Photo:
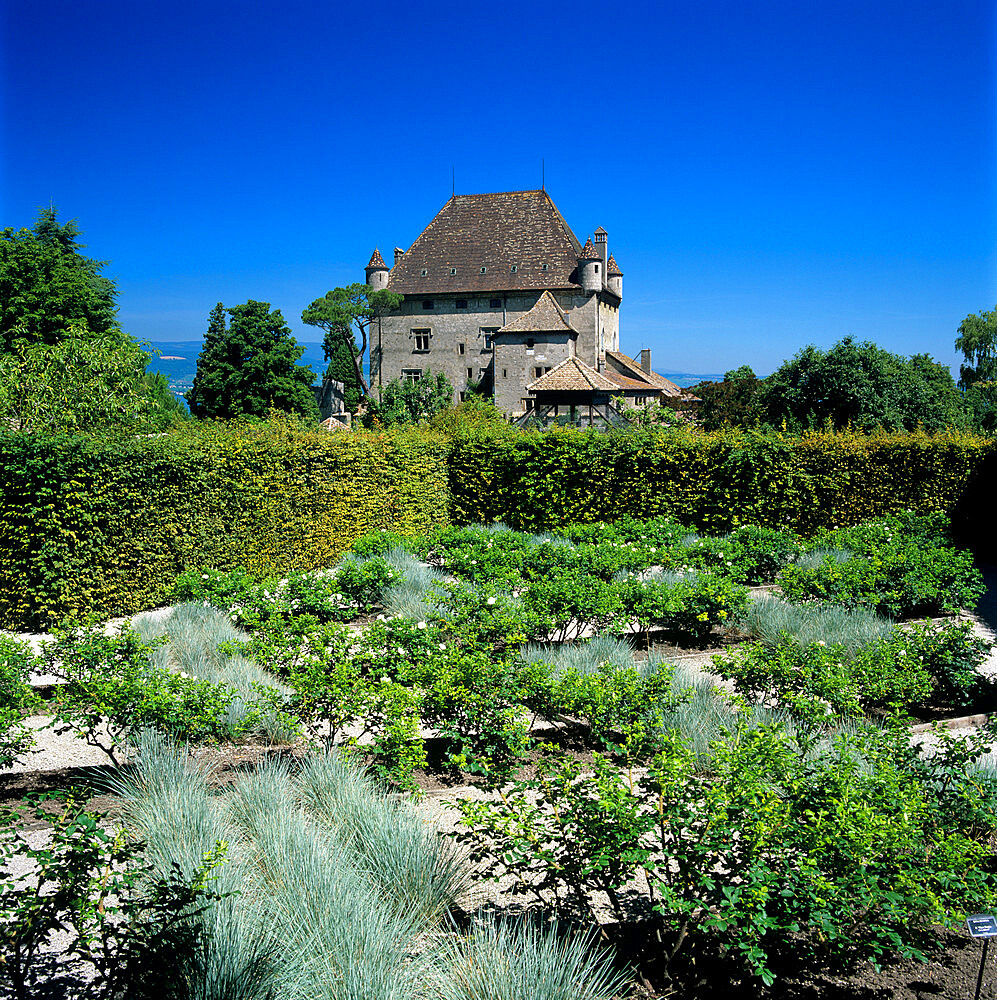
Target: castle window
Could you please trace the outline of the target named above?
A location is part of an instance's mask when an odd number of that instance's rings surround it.
[[[463,343],[459,343],[458,346],[458,353],[462,356],[465,352],[465,344]]]
[[[432,310],[434,307],[434,300],[422,300],[422,310]]]
[[[452,275],[456,275],[457,271],[457,269],[455,268],[451,268],[450,270],[450,274]]]
[[[541,270],[545,272],[548,270],[548,264],[544,262],[541,266]]]
[[[483,350],[490,351],[493,349],[494,345],[493,339],[498,331],[498,327],[488,327],[486,328],[481,328],[481,332],[483,339]]]
[[[533,371],[534,379],[539,379],[544,373],[542,367],[538,366],[539,367],[534,367]]]
[[[502,376],[503,378],[507,378],[507,369],[502,369]]]
[[[464,299],[456,299],[456,309],[467,309],[468,305],[468,300]]]
[[[403,368],[401,371],[401,377],[404,381],[415,382],[421,380],[424,371],[420,368],[413,369]]]
[[[595,264],[595,274],[599,274],[599,263]]]
[[[473,369],[471,368],[467,368],[466,371],[466,376],[468,379],[472,379],[473,373]]]
[[[526,346],[528,350],[533,350],[535,342],[533,338],[528,338],[526,341]]]
[[[500,298],[492,298],[489,303],[489,307],[493,309],[501,308],[502,302]]]
[[[511,264],[511,272],[513,273],[517,272],[518,268],[518,265],[513,264],[512,266]]]
[[[481,266],[480,271],[481,275],[482,274],[486,273],[486,266]]]
[[[427,269],[423,268],[420,272],[421,276],[427,276],[428,272]]]
[[[415,342],[415,351],[430,351],[430,340],[431,334],[429,329],[419,329],[413,330],[413,334]]]

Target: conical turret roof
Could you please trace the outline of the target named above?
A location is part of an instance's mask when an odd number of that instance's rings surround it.
[[[594,245],[590,236],[584,246],[578,255],[578,260],[597,260],[601,258],[601,255]]]
[[[607,276],[620,276],[624,275],[614,257],[611,253],[607,262]]]
[[[379,251],[376,247],[367,266],[367,269],[389,270],[382,257]]]

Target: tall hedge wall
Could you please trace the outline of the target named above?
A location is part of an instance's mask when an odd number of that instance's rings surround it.
[[[201,424],[170,435],[113,442],[66,436],[0,435],[0,627],[36,629],[64,616],[82,614],[118,615],[156,606],[179,571],[198,564],[224,568],[241,565],[261,574],[326,566],[361,533],[383,527],[414,535],[448,520],[447,439],[426,433],[358,434],[307,433],[289,426]]]
[[[537,529],[577,522],[610,521],[625,515],[644,517],[665,515],[708,532],[724,532],[744,523],[791,528],[807,535],[820,527],[855,523],[880,514],[908,509],[953,512],[997,455],[994,439],[965,433],[880,435],[822,432],[795,437],[736,432],[705,433],[680,429],[608,434],[585,433],[569,428],[519,433],[495,427],[455,437],[450,458],[450,485],[455,523],[503,521],[513,527]]]
[[[0,434],[0,628],[40,628],[68,614],[119,615],[157,605],[179,570],[203,564],[225,569],[239,564],[261,574],[328,566],[359,534],[380,527],[414,535],[441,524],[501,520],[514,527],[539,529],[571,523],[666,515],[712,533],[745,523],[790,527],[805,534],[825,525],[853,523],[889,511],[970,509],[989,524],[996,451],[994,439],[959,433],[867,436],[816,432],[799,438],[677,430],[603,434],[566,429],[524,433],[502,425],[484,425],[447,437],[427,431],[338,434],[306,432],[289,425],[200,424],[163,436],[110,442],[79,437]]]

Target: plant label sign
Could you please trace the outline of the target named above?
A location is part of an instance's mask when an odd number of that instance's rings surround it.
[[[966,922],[971,936],[975,938],[988,938],[997,936],[997,916],[980,914],[968,917]]]

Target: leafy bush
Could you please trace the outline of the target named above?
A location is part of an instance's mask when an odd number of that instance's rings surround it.
[[[948,536],[948,520],[942,515],[921,516],[906,512],[894,516],[875,519],[855,526],[818,532],[811,545],[812,555],[784,568],[777,579],[786,598],[791,601],[824,600],[850,607],[865,606],[892,617],[954,613],[963,608],[973,609],[983,592],[983,582],[970,553],[953,547]],[[852,553],[852,558],[842,558],[842,551]]]
[[[11,766],[35,744],[34,736],[30,728],[23,723],[24,718],[39,702],[39,698],[28,682],[35,663],[35,656],[29,644],[8,636],[0,635],[0,771]]]
[[[805,645],[786,632],[773,644],[749,643],[734,652],[714,656],[714,668],[753,703],[775,705],[805,717],[820,719],[829,712],[844,717],[894,708],[909,712],[933,700],[960,708],[970,705],[992,686],[977,673],[991,646],[974,635],[969,622],[937,625],[927,622],[894,628],[889,635],[853,649],[821,640]]]
[[[594,913],[593,891],[605,892],[618,919],[629,919],[634,904],[645,917],[655,914],[666,937],[660,960],[666,967],[684,944],[714,938],[744,969],[771,983],[771,954],[791,946],[798,956],[821,954],[837,964],[862,956],[878,964],[888,956],[923,958],[936,923],[950,924],[994,898],[995,882],[983,861],[997,820],[997,785],[989,784],[975,837],[952,829],[951,814],[940,815],[934,786],[943,782],[949,766],[925,760],[916,774],[907,733],[871,730],[838,735],[820,745],[799,741],[782,726],[737,726],[729,738],[715,745],[709,773],[700,773],[696,753],[675,735],[640,780],[596,754],[589,765],[552,753],[539,762],[536,776],[513,782],[499,800],[459,802],[472,854],[488,874],[512,878],[512,891],[527,893],[558,911]],[[628,901],[619,892],[627,884]]]
[[[149,648],[134,631],[126,627],[109,636],[100,627],[67,625],[56,630],[55,639],[43,645],[42,656],[46,671],[64,681],[57,686],[54,704],[54,724],[106,752],[112,761],[131,734],[148,728],[191,742],[229,738],[235,735],[226,722],[226,713],[235,693],[228,687],[183,675],[149,663]]]

